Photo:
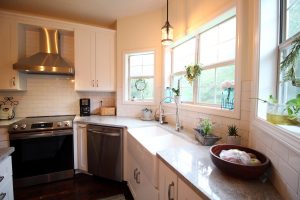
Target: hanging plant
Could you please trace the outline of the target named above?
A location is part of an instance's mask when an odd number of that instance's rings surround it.
[[[283,81],[292,81],[292,84],[296,86],[298,86],[295,82],[295,76],[296,64],[298,57],[299,59],[300,47],[300,36],[297,36],[292,43],[293,46],[291,51],[284,59],[280,64],[281,73],[282,71],[284,74]]]
[[[189,82],[191,85],[193,81],[201,74],[202,68],[200,67],[203,67],[197,64],[194,65],[191,65],[185,66],[186,72],[185,76]]]

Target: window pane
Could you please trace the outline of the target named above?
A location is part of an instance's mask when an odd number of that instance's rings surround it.
[[[198,101],[201,103],[205,103],[214,104],[215,102],[215,88],[216,90],[215,83],[215,69],[210,69],[206,70],[203,70],[201,73],[199,81],[198,96]]]
[[[173,83],[173,87],[177,89],[178,87],[178,81],[180,78],[180,89],[181,101],[184,102],[192,102],[193,100],[193,85],[192,85],[188,82],[184,76],[185,75],[177,75],[179,76],[174,76]]]
[[[143,79],[141,80],[144,80],[146,84],[144,85],[140,83],[140,81],[141,79],[132,79],[130,81],[130,93],[129,98],[133,100],[133,99],[138,100],[153,100],[153,92],[154,90],[153,85],[154,83],[153,78],[146,78],[148,79]],[[143,87],[144,86],[146,87]]]
[[[142,65],[142,57],[139,55],[131,55],[129,58],[130,65],[133,66],[138,66]]]
[[[200,49],[200,63],[205,65],[205,66],[234,59],[235,57],[235,48],[236,28],[236,17],[224,22],[217,26],[201,34],[200,35],[200,45],[199,43]]]
[[[286,21],[287,35],[287,39],[291,37],[300,31],[300,0],[287,0],[287,8]]]
[[[129,64],[130,72],[129,76],[131,77],[142,76],[154,76],[154,53],[150,53],[146,54],[138,54],[129,56]]]
[[[195,48],[196,42],[195,44],[196,39],[194,38],[193,38],[174,48],[173,51],[173,62],[172,66],[173,72],[174,73],[185,70],[185,66],[191,64],[195,63]]]
[[[221,84],[226,81],[228,81],[234,84],[235,76],[235,66],[233,65],[229,65],[231,66],[220,67],[216,69],[216,103],[219,104],[221,103],[221,98],[223,89],[221,88]]]
[[[235,39],[236,31],[236,19],[235,17],[231,19],[221,24],[220,23],[219,30],[220,42],[224,42],[230,40]]]

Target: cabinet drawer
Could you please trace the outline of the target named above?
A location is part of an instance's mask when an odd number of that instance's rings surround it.
[[[8,157],[1,161],[0,164],[0,176],[12,176],[12,171],[11,160],[11,156],[8,156]]]
[[[0,199],[7,200],[12,200],[14,199],[13,195],[13,191],[12,176],[8,176],[10,177],[6,177],[5,184],[1,184],[0,187]],[[1,182],[2,183],[4,180]]]

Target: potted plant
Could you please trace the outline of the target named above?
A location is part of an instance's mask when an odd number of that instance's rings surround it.
[[[234,125],[230,125],[229,124],[228,129],[227,144],[240,145],[241,143],[241,138],[238,134],[238,127],[237,129],[236,125],[232,124]]]
[[[173,91],[175,103],[181,103],[180,96],[180,78],[178,81],[177,89],[173,88],[172,89],[172,93]]]
[[[201,73],[202,69],[200,65],[196,64],[192,65],[185,66],[186,73],[185,76],[189,82],[191,85],[192,83]]]
[[[221,137],[213,135],[212,132],[213,128],[213,124],[209,119],[205,119],[203,120],[202,120],[197,128],[195,128],[196,132],[195,136],[198,141],[202,144],[206,146],[210,146],[214,144],[219,140],[221,139]]]
[[[299,113],[299,109],[297,112],[297,100],[293,100],[293,99],[287,102],[286,105],[278,103],[277,99],[275,99],[271,94],[268,101],[266,101],[267,103],[267,121],[268,121],[274,124],[289,125],[296,125],[300,122],[296,121],[294,115]]]
[[[280,68],[282,73],[284,73],[284,76],[283,81],[292,81],[292,85],[298,87],[300,87],[300,79],[296,77],[296,70],[300,70],[300,60],[299,56],[300,52],[300,36],[298,36],[293,40],[292,44],[293,46],[290,52],[283,60],[280,64]]]
[[[289,119],[298,121],[299,123],[300,121],[300,95],[299,93],[295,99],[293,99],[289,100],[286,104],[287,111],[288,113]]]

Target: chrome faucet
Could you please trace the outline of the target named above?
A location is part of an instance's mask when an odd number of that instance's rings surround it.
[[[159,123],[162,124],[164,123],[163,119],[163,115],[170,115],[170,113],[168,114],[164,114],[162,107],[162,103],[167,99],[173,99],[175,103],[176,107],[176,113],[175,111],[176,117],[176,124],[175,129],[176,131],[180,131],[181,125],[180,127],[179,115],[179,111],[178,102],[174,99],[176,98],[170,97],[166,97],[164,98],[160,101],[159,110],[160,115],[159,116]]]

